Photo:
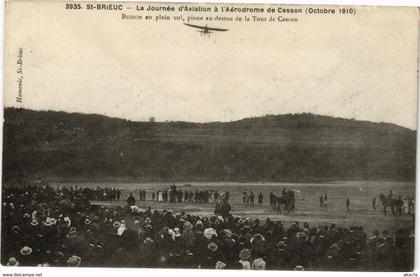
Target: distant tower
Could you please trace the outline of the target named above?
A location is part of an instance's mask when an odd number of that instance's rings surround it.
[[[149,120],[149,122],[155,122],[155,117],[150,117]]]

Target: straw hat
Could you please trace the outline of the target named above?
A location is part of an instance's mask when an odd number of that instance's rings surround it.
[[[245,248],[244,248],[240,251],[239,256],[239,258],[243,261],[249,261],[251,258],[251,251],[249,249]]]
[[[218,249],[218,247],[216,243],[212,242],[211,241],[208,245],[208,249],[213,252],[217,251]]]
[[[254,235],[250,240],[251,244],[255,239],[257,241],[262,240],[260,241],[265,241],[265,240],[264,236],[258,233]]]
[[[31,248],[28,246],[24,246],[20,251],[20,252],[23,256],[27,256],[31,254],[32,252],[32,248]]]
[[[295,270],[296,271],[304,271],[304,267],[301,265],[296,265]]]
[[[81,258],[77,256],[71,256],[67,261],[67,265],[71,267],[79,267],[81,263]]]
[[[15,257],[10,257],[6,265],[9,266],[19,266],[19,262],[17,261]]]
[[[226,264],[220,261],[217,261],[215,268],[216,269],[225,269],[226,268]]]
[[[48,216],[45,220],[44,225],[47,226],[51,226],[52,224],[50,216],[49,218]]]
[[[206,228],[203,233],[203,234],[207,239],[211,239],[214,235],[215,236],[217,237],[217,233],[215,229],[211,228]]]

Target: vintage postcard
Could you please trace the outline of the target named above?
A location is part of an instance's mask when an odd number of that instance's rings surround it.
[[[269,4],[24,1],[6,2],[4,115],[1,229],[1,264],[8,269],[13,266],[166,268],[315,271],[413,271],[414,256],[419,10],[415,7],[330,6]]]

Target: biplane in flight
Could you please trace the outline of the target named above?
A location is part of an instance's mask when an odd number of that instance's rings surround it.
[[[228,29],[224,29],[218,28],[208,27],[207,25],[203,26],[194,25],[192,24],[184,23],[184,25],[195,28],[199,29],[201,30],[196,30],[202,34],[200,35],[206,34],[210,35],[213,31],[221,32],[228,31]]]

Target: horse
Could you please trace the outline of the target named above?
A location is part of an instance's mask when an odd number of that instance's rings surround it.
[[[290,210],[294,210],[295,206],[295,202],[294,191],[290,190],[286,191],[288,192],[284,191],[282,194],[282,195],[278,197],[276,195],[275,203],[276,201],[277,211],[280,212],[281,212],[281,208],[283,205],[283,207],[289,214]]]
[[[403,200],[400,197],[397,199],[391,197],[387,197],[387,196],[381,193],[380,195],[380,199],[382,203],[384,214],[387,215],[387,208],[390,207],[391,209],[392,214],[395,215],[398,213],[398,215],[401,215],[402,213]]]

